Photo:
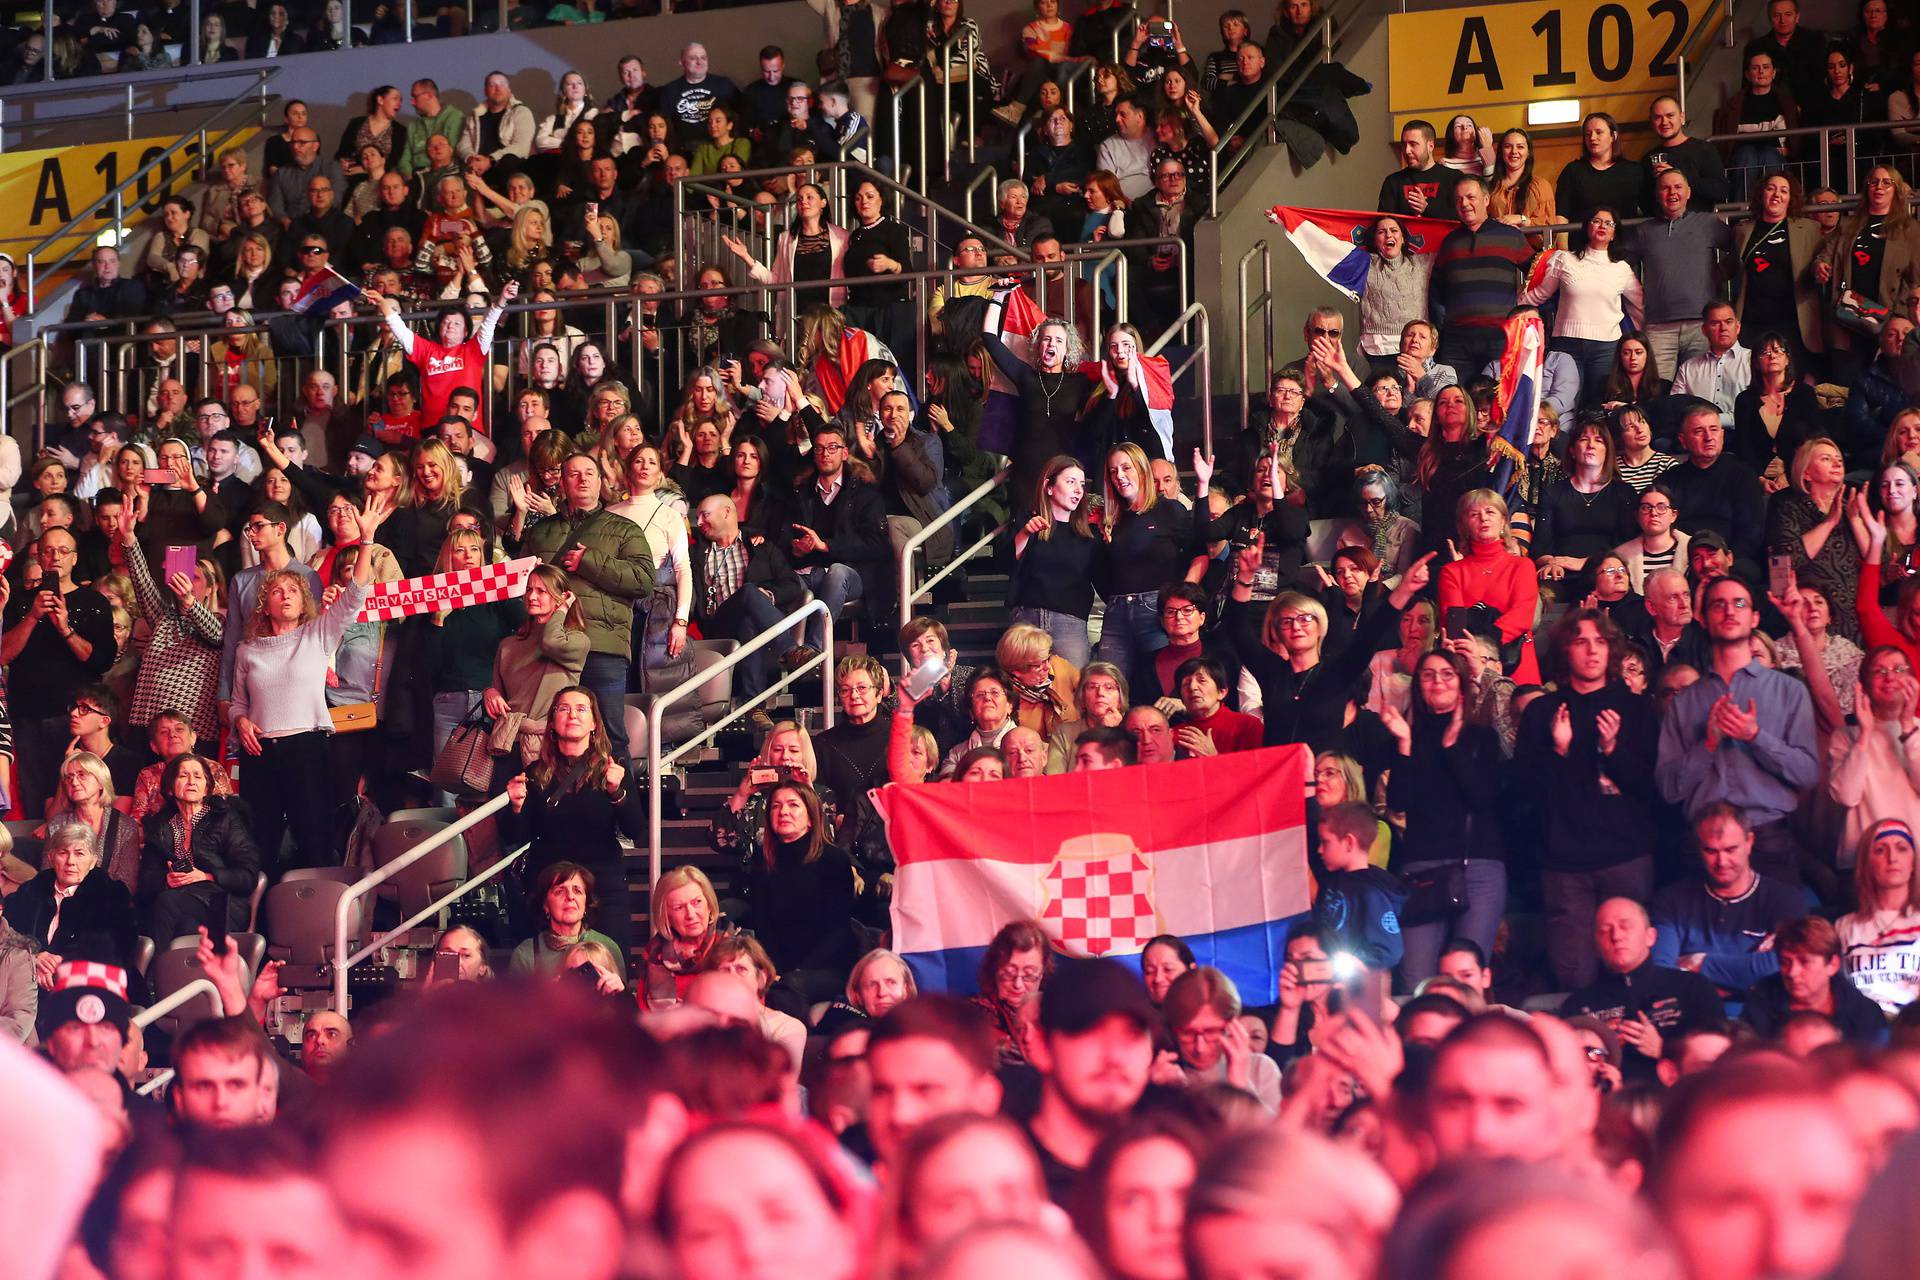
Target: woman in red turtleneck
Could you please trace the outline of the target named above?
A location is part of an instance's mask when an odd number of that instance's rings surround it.
[[[1519,684],[1538,684],[1541,678],[1535,654],[1532,634],[1538,610],[1538,581],[1532,561],[1508,548],[1508,509],[1501,497],[1489,489],[1476,489],[1463,494],[1456,507],[1456,524],[1465,549],[1459,558],[1439,569],[1438,592],[1442,627],[1446,627],[1450,610],[1485,603],[1497,613],[1496,623],[1503,646],[1522,641],[1518,660],[1508,673]]]

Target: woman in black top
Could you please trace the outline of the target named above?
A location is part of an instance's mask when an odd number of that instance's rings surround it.
[[[1024,423],[1014,450],[1007,490],[1017,518],[1045,511],[1034,498],[1042,473],[1056,456],[1074,452],[1081,380],[1071,357],[1076,337],[1064,321],[1049,318],[1033,331],[1028,340],[1029,361],[1016,356],[997,335],[1003,293],[988,310],[982,342],[997,368],[1017,390]]]
[[[1590,590],[1592,560],[1637,535],[1638,494],[1618,477],[1613,439],[1602,418],[1587,418],[1576,428],[1567,448],[1567,476],[1547,487],[1537,509],[1531,546],[1542,582],[1565,581],[1562,599],[1580,599]]]
[[[1608,207],[1621,219],[1640,216],[1645,170],[1640,163],[1621,156],[1618,126],[1611,115],[1603,112],[1588,113],[1582,124],[1583,154],[1563,167],[1556,182],[1555,203],[1560,219],[1584,225],[1596,208]],[[1574,232],[1569,237],[1569,248],[1576,253],[1585,247],[1585,232]]]
[[[1076,459],[1061,453],[1048,462],[1029,502],[1034,513],[1014,537],[1015,570],[1010,578],[1008,600],[1013,622],[1026,622],[1048,632],[1057,655],[1078,668],[1085,668],[1090,654],[1088,623],[1093,601],[1092,575],[1102,545],[1089,523],[1085,473]]]
[[[1453,386],[1441,389],[1435,398],[1432,431],[1415,462],[1414,477],[1424,494],[1419,550],[1422,554],[1445,550],[1455,534],[1454,514],[1459,498],[1469,491],[1487,484],[1492,460],[1491,448],[1494,436],[1480,434],[1475,425],[1474,409],[1463,388]]]
[[[857,890],[853,865],[847,854],[828,840],[820,802],[812,788],[800,782],[782,782],[768,796],[766,838],[748,868],[746,921],[783,975],[811,1001],[825,999],[842,988],[857,953],[852,926]]]
[[[1875,164],[1866,175],[1860,207],[1843,219],[1836,231],[1825,239],[1815,263],[1815,276],[1837,298],[1842,290],[1850,290],[1868,302],[1897,308],[1905,290],[1920,280],[1920,230],[1911,213],[1911,191],[1903,177],[1888,164]],[[1874,340],[1830,322],[1827,329],[1829,358],[1834,381],[1850,383],[1874,354]]]
[[[646,806],[637,787],[628,786],[624,764],[612,758],[610,742],[599,715],[599,703],[589,690],[576,686],[560,692],[553,700],[540,756],[528,770],[507,781],[510,808],[499,815],[505,843],[510,849],[531,842],[526,869],[529,876],[560,860],[582,864],[596,876],[597,904],[592,927],[619,943],[623,957],[631,951],[631,912],[624,852],[617,836],[623,833],[635,842],[645,838]]]
[[[1763,332],[1751,346],[1752,383],[1735,398],[1733,431],[1728,442],[1730,452],[1759,474],[1770,493],[1788,487],[1788,467],[1800,446],[1817,433],[1820,407],[1813,390],[1801,380],[1789,340],[1780,333]]]
[[[1505,908],[1506,875],[1497,802],[1503,761],[1499,738],[1492,729],[1468,721],[1464,691],[1472,686],[1466,660],[1452,650],[1437,650],[1424,655],[1415,667],[1410,721],[1388,705],[1380,717],[1398,744],[1398,758],[1392,761],[1387,797],[1388,808],[1406,814],[1401,873],[1415,880],[1436,874],[1462,877],[1466,903],[1456,915],[1406,925],[1402,980],[1413,985],[1435,974],[1442,947],[1451,939],[1464,938],[1490,949]]]
[[[36,973],[43,983],[49,983],[56,969],[64,960],[88,960],[120,965],[133,972],[132,958],[137,931],[131,896],[127,887],[112,877],[101,863],[93,832],[82,821],[58,820],[50,823],[45,845],[46,868],[5,901],[5,920],[41,948],[35,958]]]
[[[1415,561],[1386,600],[1386,606],[1362,614],[1346,647],[1337,653],[1325,653],[1326,613],[1319,601],[1301,592],[1285,591],[1264,607],[1252,601],[1254,576],[1264,559],[1264,534],[1256,533],[1253,545],[1239,551],[1235,560],[1231,603],[1226,611],[1223,638],[1261,688],[1266,745],[1305,742],[1317,751],[1333,746],[1344,726],[1347,703],[1364,701],[1365,689],[1356,687],[1376,652],[1390,644],[1399,614],[1430,581],[1430,553]]]
[[[846,324],[872,332],[895,353],[914,350],[917,317],[906,286],[886,278],[913,270],[910,235],[905,225],[884,215],[884,199],[877,184],[869,180],[857,183],[851,196],[856,216],[850,231],[842,267],[848,287],[844,315]]]
[[[245,929],[248,920],[249,902],[260,868],[260,853],[245,822],[226,799],[211,794],[211,770],[204,758],[184,753],[168,761],[159,779],[163,808],[145,820],[138,896],[148,935],[160,941],[187,935],[217,918],[215,913],[224,911],[229,929]]]
[[[1768,175],[1757,187],[1751,203],[1751,220],[1736,233],[1740,262],[1735,279],[1736,303],[1744,332],[1757,333],[1775,332],[1787,338],[1797,364],[1805,368],[1807,351],[1824,351],[1820,287],[1816,274],[1816,259],[1823,237],[1818,223],[1801,215],[1800,186],[1785,172]]]
[[[1106,480],[1102,529],[1106,545],[1097,565],[1096,580],[1107,606],[1098,656],[1123,671],[1134,671],[1138,663],[1169,643],[1159,621],[1159,586],[1183,578],[1194,557],[1192,515],[1180,503],[1158,501],[1147,458],[1137,444],[1117,444],[1106,453]]]

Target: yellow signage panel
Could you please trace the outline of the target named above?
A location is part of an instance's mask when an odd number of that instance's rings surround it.
[[[1569,3],[1528,2],[1389,15],[1390,109],[1395,114],[1441,114],[1551,99],[1598,99],[1648,95],[1673,89],[1678,81],[1678,59],[1695,24],[1706,21],[1714,10],[1712,0],[1573,0]]]
[[[60,230],[74,217],[160,155],[177,139],[164,137],[0,154],[0,241],[10,249],[26,249]],[[197,139],[162,161],[139,179],[125,195],[124,220],[129,230],[139,228],[158,212],[162,200],[195,184],[201,166]],[[115,210],[110,203],[95,213],[87,238],[112,225]],[[255,130],[248,129],[228,141],[229,146],[243,145]]]

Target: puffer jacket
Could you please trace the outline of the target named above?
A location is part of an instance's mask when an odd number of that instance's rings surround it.
[[[630,654],[633,606],[654,589],[654,567],[649,545],[640,526],[601,507],[579,515],[564,510],[539,521],[526,532],[521,553],[540,557],[543,562],[556,563],[576,542],[586,547],[577,571],[568,575],[587,625],[591,652],[626,656]]]

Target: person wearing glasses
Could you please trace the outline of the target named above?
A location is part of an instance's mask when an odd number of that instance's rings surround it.
[[[1911,215],[1911,191],[1905,180],[1888,164],[1876,164],[1866,175],[1860,207],[1843,218],[1837,232],[1826,239],[1812,267],[1817,279],[1829,289],[1829,297],[1838,302],[1843,292],[1850,291],[1868,305],[1896,305],[1906,292],[1920,282],[1920,228]],[[1827,331],[1829,360],[1834,380],[1850,383],[1872,357],[1871,338],[1829,317]]]
[[[254,616],[263,582],[270,577],[290,570],[305,579],[311,597],[318,600],[325,587],[316,571],[296,559],[287,540],[292,516],[282,503],[262,501],[251,508],[238,531],[258,557],[258,563],[235,574],[229,586],[228,623],[224,629],[223,646],[216,696],[222,722],[230,719],[235,658],[249,619]]]
[[[71,530],[56,527],[41,534],[36,551],[41,577],[36,591],[14,591],[4,614],[4,632],[0,632],[0,664],[7,667],[18,779],[17,800],[24,816],[38,818],[57,783],[59,766],[72,735],[68,712],[82,687],[98,680],[118,655],[108,603],[95,589],[74,584],[73,573],[79,546]]]
[[[306,208],[310,181],[317,176],[327,178],[334,193],[343,193],[349,189],[337,159],[321,156],[319,135],[307,124],[289,130],[286,136],[293,160],[278,167],[267,181],[265,191],[267,206],[284,230],[299,212]]]
[[[1668,706],[1660,737],[1657,777],[1666,800],[1683,807],[1689,822],[1697,821],[1714,803],[1728,803],[1740,810],[1754,831],[1754,867],[1764,874],[1799,884],[1802,851],[1788,824],[1802,793],[1820,779],[1812,700],[1801,680],[1763,666],[1754,658],[1752,640],[1758,621],[1753,590],[1735,576],[1713,580],[1702,592],[1704,623],[1711,648],[1709,661],[1697,683],[1679,693]]]
[[[1044,985],[1052,975],[1055,963],[1052,948],[1038,923],[1017,919],[997,930],[980,962],[979,993],[969,998],[968,1004],[985,1011],[991,1019],[996,1051],[1002,1065],[1028,1062],[1028,1047],[1038,1032],[1037,1021]]]
[[[830,620],[815,615],[808,624],[806,645],[817,652],[825,647],[825,626],[838,619],[847,602],[862,598],[868,618],[888,617],[892,578],[885,567],[889,546],[881,490],[849,471],[847,433],[837,426],[825,426],[815,431],[812,439],[813,477],[803,483],[794,504],[789,547],[793,564],[801,581],[829,606]]]

